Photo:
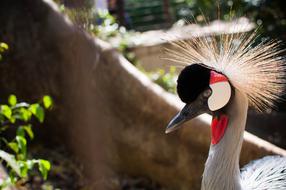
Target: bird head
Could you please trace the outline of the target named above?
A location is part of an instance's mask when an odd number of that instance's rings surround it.
[[[281,49],[281,42],[274,40],[264,41],[257,44],[257,29],[249,33],[243,33],[221,34],[218,38],[216,35],[208,36],[204,36],[187,40],[171,41],[172,47],[166,49],[167,56],[165,59],[172,61],[181,66],[185,66],[178,78],[177,92],[182,101],[186,103],[185,107],[173,118],[166,129],[166,133],[170,132],[178,128],[185,122],[203,113],[223,112],[232,101],[235,91],[245,95],[250,106],[259,111],[263,111],[276,108],[277,103],[282,101],[282,98],[285,93],[286,75],[286,62]]]
[[[196,117],[201,114],[206,113],[211,113],[216,112],[221,110],[228,105],[234,92],[233,88],[228,80],[226,76],[209,68],[205,67],[200,64],[191,64],[193,65],[186,66],[181,72],[178,78],[177,83],[177,91],[180,98],[186,104],[182,110],[171,120],[166,129],[166,133],[173,131],[181,127],[183,123]]]

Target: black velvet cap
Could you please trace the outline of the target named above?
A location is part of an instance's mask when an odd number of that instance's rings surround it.
[[[186,103],[190,103],[194,101],[198,96],[201,93],[209,86],[210,76],[210,72],[211,70],[198,64],[194,64],[192,65],[186,66],[181,72],[179,76],[178,75],[177,86],[177,92],[181,100]]]

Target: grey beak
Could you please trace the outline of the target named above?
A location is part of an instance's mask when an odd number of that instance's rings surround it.
[[[169,133],[182,127],[182,124],[194,118],[202,113],[203,113],[202,106],[203,105],[193,104],[186,104],[183,109],[171,120],[166,128],[165,133]]]
[[[182,123],[186,122],[186,117],[184,116],[183,115],[180,111],[176,116],[174,116],[172,120],[171,120],[166,128],[165,133],[169,133],[175,130],[180,128]]]

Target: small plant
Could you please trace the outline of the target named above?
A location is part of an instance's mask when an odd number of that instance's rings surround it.
[[[48,173],[51,167],[50,162],[46,160],[42,159],[29,159],[28,154],[27,147],[28,139],[32,140],[34,139],[34,135],[31,122],[35,119],[42,123],[44,120],[45,114],[44,109],[50,109],[52,105],[52,101],[51,97],[47,96],[43,97],[40,103],[29,104],[25,102],[20,102],[18,103],[16,95],[10,95],[7,104],[0,104],[0,158],[1,164],[5,165],[8,172],[9,176],[0,176],[0,188],[1,190],[8,186],[15,185],[19,181],[25,181],[29,175],[36,167],[44,179],[47,179]],[[8,49],[8,45],[4,43],[0,43],[0,62],[2,58],[1,54]],[[15,132],[16,134],[11,136],[11,132]]]
[[[63,4],[59,4],[60,10],[64,13],[69,16],[73,23],[89,32],[90,34],[110,43],[110,44],[124,55],[133,65],[137,65],[138,61],[135,56],[135,54],[129,49],[134,46],[135,46],[135,42],[134,42],[132,37],[135,32],[127,31],[125,27],[121,26],[117,23],[115,18],[107,11],[103,11],[92,8],[84,9],[85,8],[78,9],[74,9],[66,8]]]
[[[171,93],[176,93],[176,80],[177,76],[176,71],[176,67],[172,66],[171,66],[169,70],[169,72],[164,71],[166,70],[160,69],[155,72],[148,72],[147,74],[148,76],[151,80],[159,85],[167,91]]]
[[[48,96],[44,96],[41,104],[37,103],[29,104],[24,102],[18,103],[15,95],[10,95],[8,99],[8,104],[0,104],[0,136],[1,144],[0,155],[0,159],[6,166],[9,172],[9,176],[5,179],[1,179],[0,184],[0,189],[17,183],[20,179],[25,180],[30,172],[35,168],[37,168],[44,179],[47,179],[48,172],[51,166],[49,161],[42,159],[28,159],[27,150],[28,137],[32,141],[34,138],[34,134],[32,129],[31,120],[34,118],[41,123],[44,121],[44,108],[49,109],[52,105],[52,99]],[[10,130],[16,130],[16,135],[12,138],[6,138],[4,132]]]

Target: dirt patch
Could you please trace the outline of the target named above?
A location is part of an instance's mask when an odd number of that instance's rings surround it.
[[[132,177],[124,175],[120,178],[120,184],[121,190],[166,190],[166,189],[162,187],[158,184],[150,179],[145,177]]]
[[[66,149],[64,146],[49,148],[44,147],[41,145],[37,145],[30,148],[32,158],[44,158],[50,161],[52,166],[51,170],[48,177],[48,181],[44,181],[36,171],[32,174],[30,178],[24,181],[20,181],[17,185],[19,190],[91,190],[83,174],[83,167],[80,162],[73,157]],[[157,183],[150,179],[146,177],[130,176],[123,174],[119,174],[117,181],[119,190],[166,190]]]
[[[82,173],[82,168],[81,164],[72,157],[71,154],[66,151],[65,147],[61,146],[54,148],[47,148],[39,145],[31,147],[31,155],[35,158],[44,158],[50,161],[52,166],[51,170],[48,177],[48,181],[45,181],[39,176],[37,172],[33,173],[31,177],[27,181],[23,181],[18,184],[19,190],[82,190],[87,188],[87,184],[84,177]]]

